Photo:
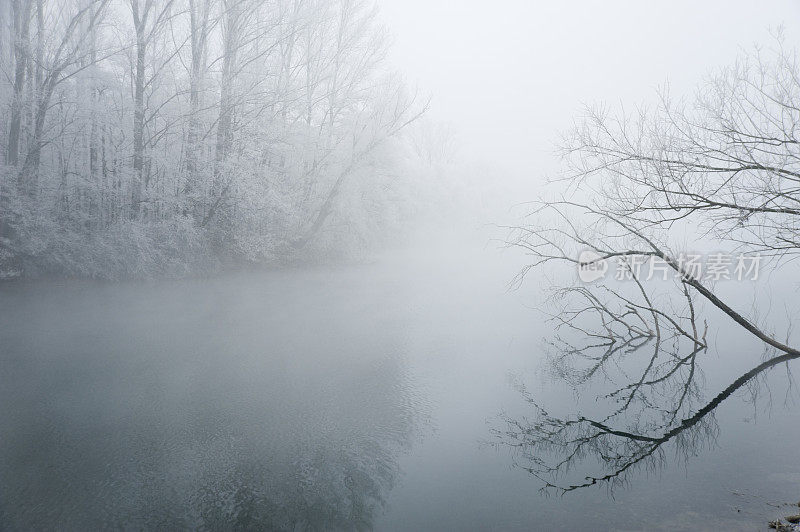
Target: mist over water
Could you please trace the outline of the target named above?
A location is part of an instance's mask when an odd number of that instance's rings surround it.
[[[2,521],[8,529],[121,527],[126,528],[424,529],[491,528],[511,529],[642,528],[749,530],[762,523],[770,501],[782,501],[797,488],[796,442],[800,432],[796,409],[784,405],[785,375],[774,372],[773,409],[753,408],[735,396],[716,413],[720,437],[683,452],[671,450],[662,469],[637,472],[630,480],[632,490],[618,490],[612,500],[604,490],[591,490],[564,497],[542,497],[531,477],[513,465],[515,453],[491,445],[499,413],[526,416],[529,408],[511,383],[522,380],[551,408],[568,411],[578,398],[546,369],[543,338],[551,328],[528,304],[534,290],[506,291],[510,265],[493,247],[456,246],[390,253],[369,265],[247,273],[179,282],[108,283],[64,280],[2,286],[2,423],[4,430],[0,446]],[[748,368],[751,354],[740,336],[720,341],[719,352],[705,363],[707,389],[716,391],[729,376]]]
[[[671,3],[396,0],[0,0],[0,530],[761,530],[800,531],[800,397],[796,383],[800,193],[800,57],[797,50],[800,4],[787,0],[757,6],[745,0]]]

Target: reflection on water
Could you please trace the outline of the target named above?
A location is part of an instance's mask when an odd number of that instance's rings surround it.
[[[800,500],[799,408],[783,408],[779,372],[764,372],[777,394],[772,415],[754,419],[736,393],[692,427],[661,446],[667,464],[654,476],[632,466],[627,477],[634,489],[617,489],[612,500],[603,489],[574,490],[569,497],[539,497],[540,482],[522,469],[509,467],[510,454],[527,467],[525,448],[509,454],[486,446],[488,420],[496,429],[498,412],[530,429],[532,407],[508,382],[514,374],[555,420],[577,411],[571,383],[581,391],[583,417],[599,422],[625,402],[593,400],[639,380],[658,344],[659,355],[648,374],[668,377],[658,385],[645,378],[625,412],[605,422],[608,428],[655,438],[677,426],[753,365],[753,352],[734,334],[721,335],[691,357],[693,341],[664,325],[659,343],[646,327],[629,331],[632,341],[587,376],[599,360],[553,348],[551,361],[557,375],[536,379],[544,361],[538,347],[547,327],[528,306],[537,300],[528,293],[507,291],[505,285],[517,266],[488,254],[414,254],[413,258],[330,271],[273,272],[199,281],[110,285],[75,282],[0,285],[0,529],[207,528],[434,530],[753,530],[770,519],[791,514],[764,504]],[[718,444],[684,470],[672,456],[675,442],[718,429]],[[571,470],[579,481],[603,465],[591,451]],[[647,442],[604,436],[610,452],[645,448]],[[665,412],[687,389],[683,407],[672,422]],[[698,325],[697,338],[704,344],[704,327]],[[691,337],[691,321],[680,320]],[[592,357],[607,353],[596,347]]]
[[[595,290],[582,286],[566,288],[558,294],[561,305],[554,317],[557,333],[548,343],[551,349],[549,363],[552,375],[570,386],[575,392],[590,391],[595,397],[595,404],[586,406],[588,412],[551,414],[520,380],[513,384],[533,410],[533,417],[500,416],[504,426],[494,429],[497,445],[513,449],[516,465],[543,482],[543,490],[564,493],[596,485],[604,485],[612,489],[624,484],[633,471],[640,468],[652,470],[664,465],[672,454],[686,459],[715,444],[719,431],[713,412],[721,403],[748,385],[750,394],[758,394],[758,379],[767,370],[800,357],[800,353],[781,353],[769,349],[764,352],[763,361],[732,380],[715,397],[706,400],[700,361],[708,351],[706,326],[699,324],[694,302],[684,286],[682,307],[671,302],[668,310],[638,282],[631,296],[618,288]],[[666,453],[671,443],[673,454]]]
[[[0,523],[11,529],[184,528],[223,529],[369,529],[398,475],[397,454],[410,446],[417,410],[403,359],[403,339],[396,328],[381,334],[383,318],[324,295],[325,286],[307,301],[289,300],[276,284],[219,286],[186,299],[188,284],[165,294],[162,287],[91,288],[48,286],[46,291],[4,292],[3,310],[2,439],[0,446]],[[287,323],[302,323],[302,335],[288,333]]]

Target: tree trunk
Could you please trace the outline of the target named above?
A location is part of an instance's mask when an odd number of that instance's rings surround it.
[[[19,144],[21,129],[22,103],[25,84],[25,73],[29,50],[29,33],[31,4],[30,0],[12,0],[12,14],[14,21],[14,51],[15,69],[13,85],[13,98],[11,104],[11,112],[7,148],[7,161],[9,165],[16,166],[18,162]]]
[[[239,44],[238,38],[240,10],[238,2],[234,1],[226,6],[224,26],[223,62],[221,79],[219,113],[216,136],[213,179],[211,192],[212,206],[206,214],[201,225],[205,226],[213,218],[229,188],[230,182],[226,183],[223,182],[224,167],[229,151],[234,110],[232,96],[235,69]]]
[[[183,193],[187,201],[191,201],[191,197],[197,177],[199,128],[200,86],[205,73],[206,65],[208,25],[210,5],[209,0],[203,0],[201,11],[197,8],[197,0],[190,0],[191,47],[190,98],[189,122],[187,138],[186,159],[186,180],[184,184]],[[191,207],[184,208],[185,215],[195,210]]]
[[[133,167],[134,173],[131,194],[131,217],[136,220],[139,216],[141,208],[144,160],[144,145],[143,141],[144,129],[144,77],[146,44],[142,24],[137,24],[136,30],[137,38],[134,89],[133,148]]]

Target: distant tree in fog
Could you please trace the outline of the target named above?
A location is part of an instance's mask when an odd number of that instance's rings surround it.
[[[48,271],[95,276],[142,275],[183,270],[216,260],[283,260],[309,251],[310,246],[354,237],[352,230],[334,227],[332,220],[372,215],[347,195],[384,189],[382,166],[391,165],[396,137],[427,108],[384,65],[387,42],[373,3],[367,0],[14,0],[0,6],[0,115],[3,119],[0,177],[0,273]]]

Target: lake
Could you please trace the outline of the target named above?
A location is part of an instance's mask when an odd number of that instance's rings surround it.
[[[757,387],[732,395],[716,409],[703,439],[666,445],[658,463],[633,470],[614,491],[596,486],[561,495],[539,493],[543,483],[521,467],[520,453],[497,440],[507,419],[527,419],[533,412],[517,386],[521,381],[540,404],[567,411],[593,397],[590,390],[578,393],[547,369],[544,340],[554,333],[537,309],[537,282],[511,292],[506,287],[519,264],[492,248],[468,251],[388,254],[372,264],[231,274],[211,279],[142,282],[46,281],[10,282],[0,288],[0,529],[220,529],[535,530],[765,530],[767,520],[795,513],[787,504],[800,500],[800,415],[797,391],[789,388],[785,365],[771,370]],[[759,346],[721,316],[708,320],[712,347],[702,357],[702,392],[707,400],[760,360]]]

